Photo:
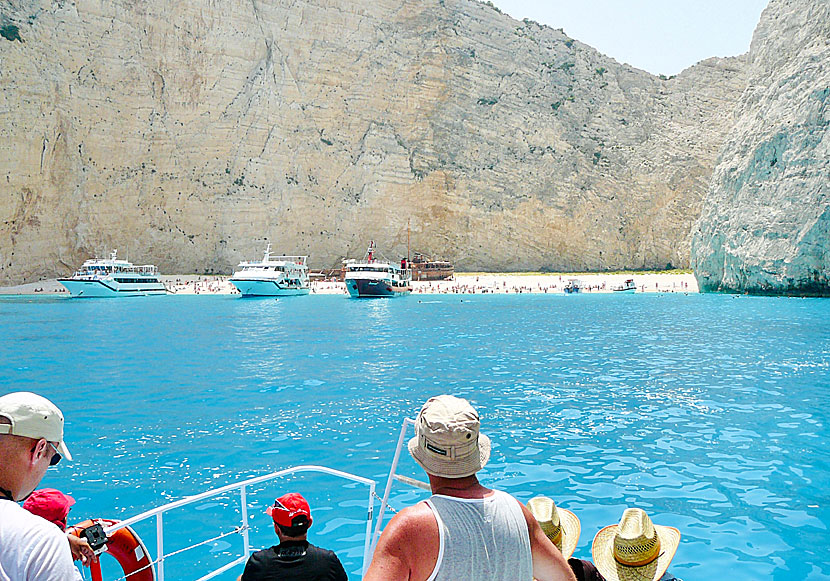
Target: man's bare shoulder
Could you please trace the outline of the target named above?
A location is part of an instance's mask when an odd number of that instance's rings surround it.
[[[390,540],[400,537],[408,537],[412,532],[420,536],[431,531],[438,533],[437,524],[433,514],[426,502],[422,501],[412,506],[403,509],[395,515],[384,529],[384,535],[388,535]]]
[[[394,579],[404,579],[419,581],[428,578],[436,563],[440,541],[437,523],[429,506],[424,501],[413,506],[403,509],[393,517],[384,529],[365,579],[371,581]]]

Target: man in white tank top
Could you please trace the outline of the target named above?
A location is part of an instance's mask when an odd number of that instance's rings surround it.
[[[490,459],[490,439],[481,433],[478,413],[466,400],[446,395],[428,399],[419,413],[415,428],[416,435],[407,446],[415,461],[426,471],[433,494],[431,498],[399,512],[384,529],[364,581],[530,581],[534,577],[540,581],[576,581],[573,572],[559,550],[545,535],[538,523],[526,507],[508,494],[483,487],[475,475]]]

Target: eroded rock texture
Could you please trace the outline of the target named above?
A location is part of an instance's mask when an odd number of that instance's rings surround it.
[[[343,256],[361,256],[370,238],[391,259],[405,254],[409,222],[413,249],[452,260],[462,270],[595,270],[689,266],[691,234],[736,102],[747,84],[743,58],[709,59],[667,81],[619,63],[553,29],[515,20],[473,0],[106,0],[10,0],[0,5],[0,285],[69,273],[86,258],[115,248],[135,262],[154,262],[166,272],[229,272],[240,259],[258,258],[268,239],[277,251],[309,254],[312,268],[337,266]]]
[[[720,157],[693,242],[694,269],[701,290],[774,294],[830,295],[830,109],[830,2],[826,0],[772,0],[756,29],[749,54],[750,68],[749,86],[740,101],[737,124],[730,133]]]

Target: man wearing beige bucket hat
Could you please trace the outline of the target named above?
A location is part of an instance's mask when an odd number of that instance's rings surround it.
[[[66,581],[78,577],[66,536],[50,522],[25,510],[17,503],[27,498],[40,482],[49,466],[54,466],[64,457],[71,461],[71,455],[63,440],[64,419],[60,410],[49,400],[33,393],[17,392],[0,396],[0,579],[11,579],[15,581]]]
[[[507,493],[486,488],[479,483],[476,474],[490,459],[491,440],[480,432],[479,414],[466,400],[447,395],[430,398],[422,407],[415,424],[415,435],[407,446],[414,460],[426,471],[433,495],[427,500],[404,509],[392,518],[382,534],[364,581],[410,580],[417,581],[529,581],[534,577],[540,581],[576,580],[563,555],[545,535],[539,524],[527,508]]]
[[[599,531],[593,540],[592,553],[594,564],[607,581],[656,581],[664,575],[679,545],[680,533],[677,529],[669,526],[654,525],[646,512],[638,508],[629,508],[624,511],[619,524],[608,526]]]

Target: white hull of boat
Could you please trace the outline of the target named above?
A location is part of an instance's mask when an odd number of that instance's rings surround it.
[[[72,297],[79,298],[108,298],[134,296],[165,295],[167,291],[162,282],[152,281],[133,283],[120,283],[113,280],[104,278],[105,279],[89,280],[59,279],[59,283],[67,289]]]
[[[237,280],[231,279],[230,281],[239,291],[243,297],[252,296],[297,296],[309,294],[310,290],[309,286],[288,286],[283,281],[265,280]]]

